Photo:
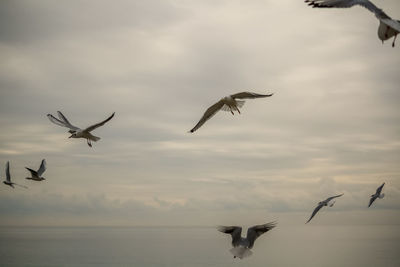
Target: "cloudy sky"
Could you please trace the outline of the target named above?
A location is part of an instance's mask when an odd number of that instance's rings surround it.
[[[345,10],[309,8],[302,0],[233,0],[59,1],[45,0],[33,1],[7,0],[0,3],[0,177],[4,178],[4,165],[10,160],[12,180],[27,185],[29,189],[0,186],[0,225],[203,225],[260,223],[270,220],[278,220],[284,223],[304,224],[317,202],[333,194],[345,193],[332,209],[322,211],[315,223],[323,224],[332,221],[355,224],[385,224],[400,223],[400,89],[400,43],[393,49],[390,40],[382,44],[377,35],[378,21],[369,11],[359,7]],[[274,92],[274,97],[247,101],[240,115],[220,112],[194,134],[187,133],[197,122],[206,108],[224,96],[241,91]],[[101,140],[90,149],[83,139],[69,139],[66,130],[49,122],[46,115],[61,110],[74,125],[85,127],[97,122],[116,112],[114,119],[94,132]],[[48,165],[44,182],[28,181],[25,166],[36,169],[44,157]],[[399,0],[374,0],[391,17],[400,18]],[[369,197],[385,181],[385,199],[377,201],[371,209],[366,210]]]

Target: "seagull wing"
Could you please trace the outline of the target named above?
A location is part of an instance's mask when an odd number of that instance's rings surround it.
[[[27,167],[25,167],[27,170],[31,172],[31,176],[34,177],[38,177],[38,173],[34,170]]]
[[[325,202],[328,202],[335,198],[340,197],[344,194],[342,192],[342,194],[330,197],[325,200]]]
[[[11,182],[11,177],[9,167],[9,160],[6,164],[6,180],[9,182]]]
[[[38,176],[41,176],[44,172],[46,169],[46,162],[44,158],[41,163],[40,167],[37,172]]]
[[[79,130],[79,128],[75,126],[74,126],[68,122],[67,121],[63,121],[58,119],[51,114],[47,114],[47,116],[51,122],[52,122],[57,125],[68,128],[73,131]]]
[[[314,8],[347,8],[351,7],[355,5],[359,5],[364,7],[375,14],[376,17],[381,20],[382,19],[390,19],[390,17],[381,9],[376,6],[371,2],[368,0],[305,0],[306,3]]]
[[[113,112],[112,115],[103,121],[101,122],[88,127],[85,129],[84,130],[84,131],[89,132],[90,132],[99,127],[102,126],[113,118],[115,114],[115,112]]]
[[[376,193],[379,195],[381,192],[385,184],[384,182],[380,187],[377,188]]]
[[[248,229],[247,234],[247,238],[249,242],[249,248],[250,250],[253,246],[256,239],[260,236],[266,232],[270,230],[276,226],[276,222],[272,222],[261,225],[257,225],[252,227]]]
[[[217,230],[223,233],[230,234],[232,237],[232,244],[234,247],[240,244],[241,234],[242,228],[238,226],[219,226],[218,225]]]
[[[223,100],[221,100],[219,101],[208,108],[194,128],[189,131],[192,133],[202,126],[202,125],[219,111],[224,105]]]
[[[71,124],[63,114],[59,111],[57,111],[58,117],[59,117],[61,121],[65,122],[66,126],[67,124],[69,128],[78,130],[79,128]]]
[[[311,216],[307,222],[306,222],[307,224],[310,220],[311,222],[311,220],[316,214],[323,206],[323,204],[319,204],[314,210]]]
[[[269,97],[273,95],[274,94],[260,94],[249,92],[241,92],[230,96],[234,99],[238,98],[241,99],[249,99],[260,98]]]
[[[399,33],[400,33],[400,21],[398,21],[388,18],[381,18],[380,21],[382,22],[393,29]]]
[[[373,195],[372,197],[371,195],[370,201],[368,207],[370,207],[374,201],[375,201],[378,196],[377,195]]]

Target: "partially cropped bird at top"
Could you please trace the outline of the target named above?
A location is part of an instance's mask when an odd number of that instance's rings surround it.
[[[385,184],[384,182],[380,187],[378,187],[375,194],[371,195],[370,201],[368,207],[370,207],[374,201],[378,198],[380,199],[384,198],[385,194],[381,192]]]
[[[10,168],[9,160],[6,164],[6,169],[5,171],[6,175],[6,179],[3,183],[13,188],[14,188],[14,185],[21,186],[19,187],[27,188],[26,186],[15,183],[11,181]]]
[[[341,195],[338,195],[330,197],[323,201],[319,202],[317,207],[314,210],[311,216],[307,222],[306,223],[310,222],[311,220],[316,214],[323,206],[327,206],[332,207],[335,203],[335,201],[331,201],[334,199],[338,197],[340,197],[344,194],[339,194]]]
[[[38,181],[42,181],[46,179],[43,177],[42,176],[46,169],[46,163],[45,159],[43,159],[40,166],[38,170],[36,171],[30,168],[26,167],[25,168],[31,173],[31,177],[26,177],[26,179],[31,180]]]
[[[199,121],[189,132],[192,133],[198,129],[208,120],[212,117],[220,110],[226,111],[230,111],[233,116],[236,110],[239,114],[241,113],[239,109],[244,105],[245,101],[240,99],[246,99],[263,98],[272,96],[274,94],[260,94],[249,92],[240,92],[242,93],[233,94],[225,97],[221,99],[216,103],[209,107],[205,112]]]
[[[63,114],[59,111],[57,111],[57,112],[59,119],[55,118],[53,115],[49,114],[47,116],[51,122],[60,126],[62,126],[70,129],[68,132],[72,135],[68,138],[85,138],[89,147],[92,147],[91,141],[97,142],[96,141],[100,140],[100,137],[95,136],[90,133],[92,131],[101,126],[102,126],[113,118],[115,114],[115,112],[110,116],[108,118],[101,122],[88,127],[84,129],[81,129],[71,124]]]
[[[387,40],[394,36],[392,47],[394,47],[396,38],[400,31],[400,20],[395,20],[390,17],[381,9],[374,5],[371,1],[367,0],[305,0],[306,3],[314,8],[349,8],[355,5],[359,5],[364,7],[370,11],[375,14],[376,18],[381,22],[378,28],[378,36],[382,43]]]
[[[232,235],[232,244],[233,248],[230,251],[234,256],[235,259],[237,257],[241,259],[252,255],[251,249],[253,248],[255,240],[260,236],[270,230],[276,226],[276,222],[270,222],[268,223],[254,226],[248,229],[246,238],[241,237],[242,227],[238,226],[220,226],[217,228],[220,232]]]

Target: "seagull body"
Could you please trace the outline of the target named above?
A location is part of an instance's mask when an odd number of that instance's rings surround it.
[[[17,185],[22,187],[27,188],[26,186],[20,185],[13,182],[11,182],[11,177],[9,167],[10,169],[9,164],[9,160],[6,164],[6,179],[3,183],[13,188],[14,188],[14,185]]]
[[[71,124],[63,114],[59,111],[57,111],[57,112],[59,119],[55,118],[53,115],[49,114],[47,116],[51,122],[52,122],[57,125],[65,127],[70,129],[68,132],[72,135],[68,138],[85,138],[89,147],[92,147],[91,141],[97,142],[96,141],[100,140],[100,137],[95,136],[90,133],[90,132],[99,127],[103,125],[114,117],[115,113],[115,112],[109,117],[103,121],[101,122],[88,127],[85,129],[81,129]]]
[[[220,232],[232,235],[232,244],[233,248],[229,251],[234,255],[234,258],[238,257],[238,258],[242,259],[251,255],[252,255],[251,249],[254,245],[255,240],[261,235],[266,232],[270,230],[276,226],[276,222],[272,222],[261,225],[257,225],[252,227],[248,229],[246,238],[241,237],[242,228],[238,226],[220,226],[217,228]]]
[[[332,207],[335,203],[335,201],[331,201],[334,199],[338,197],[340,197],[344,194],[339,194],[341,195],[338,195],[330,197],[323,201],[319,202],[317,207],[314,210],[311,216],[307,222],[306,223],[310,222],[311,220],[316,214],[323,206],[327,206]]]
[[[45,159],[43,159],[40,166],[38,170],[36,171],[27,167],[24,167],[31,173],[31,177],[27,177],[25,178],[29,180],[40,181],[45,180],[44,176],[43,178],[42,176],[44,172],[46,169],[46,163]]]
[[[221,99],[216,103],[208,108],[194,128],[189,131],[192,133],[202,126],[203,124],[213,116],[220,110],[226,111],[230,111],[233,116],[236,110],[239,114],[241,113],[239,109],[244,105],[245,101],[237,99],[246,99],[263,98],[272,96],[274,94],[266,94],[266,95],[248,92],[239,93],[227,96]]]
[[[371,195],[370,201],[368,207],[370,207],[374,201],[378,198],[382,199],[385,195],[386,194],[382,193],[381,192],[385,184],[384,182],[380,187],[378,187],[375,194]]]
[[[392,45],[394,48],[396,38],[398,33],[400,33],[400,20],[395,20],[391,18],[381,9],[374,5],[371,1],[367,0],[305,0],[306,3],[314,8],[347,8],[351,7],[355,5],[359,5],[364,7],[370,11],[375,14],[376,18],[381,22],[378,28],[378,36],[382,43],[387,40],[394,36],[394,39]]]

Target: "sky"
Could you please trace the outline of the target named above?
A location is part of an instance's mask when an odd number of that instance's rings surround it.
[[[378,20],[366,9],[359,7],[344,10],[310,8],[302,0],[230,0],[62,1],[41,0],[35,1],[7,0],[0,3],[0,176],[3,180],[6,161],[10,161],[12,180],[30,188],[12,188],[0,186],[0,225],[37,225],[41,226],[88,225],[181,225],[258,224],[276,220],[284,224],[304,224],[318,202],[334,194],[345,193],[331,209],[322,209],[312,221],[317,224],[400,224],[400,89],[400,43],[392,49],[391,40],[382,44],[377,36]],[[240,115],[221,111],[193,134],[187,133],[197,122],[208,107],[223,97],[241,91],[274,94],[271,98],[247,100]],[[49,113],[55,114],[58,109],[76,126],[85,127],[105,119],[114,111],[116,117],[92,133],[102,138],[90,148],[83,139],[69,139],[66,129],[53,124],[45,116]],[[37,170],[43,157],[48,162],[43,182],[28,181],[26,166]],[[399,0],[374,0],[389,16],[400,18]],[[369,196],[384,182],[384,197],[367,210]]]

